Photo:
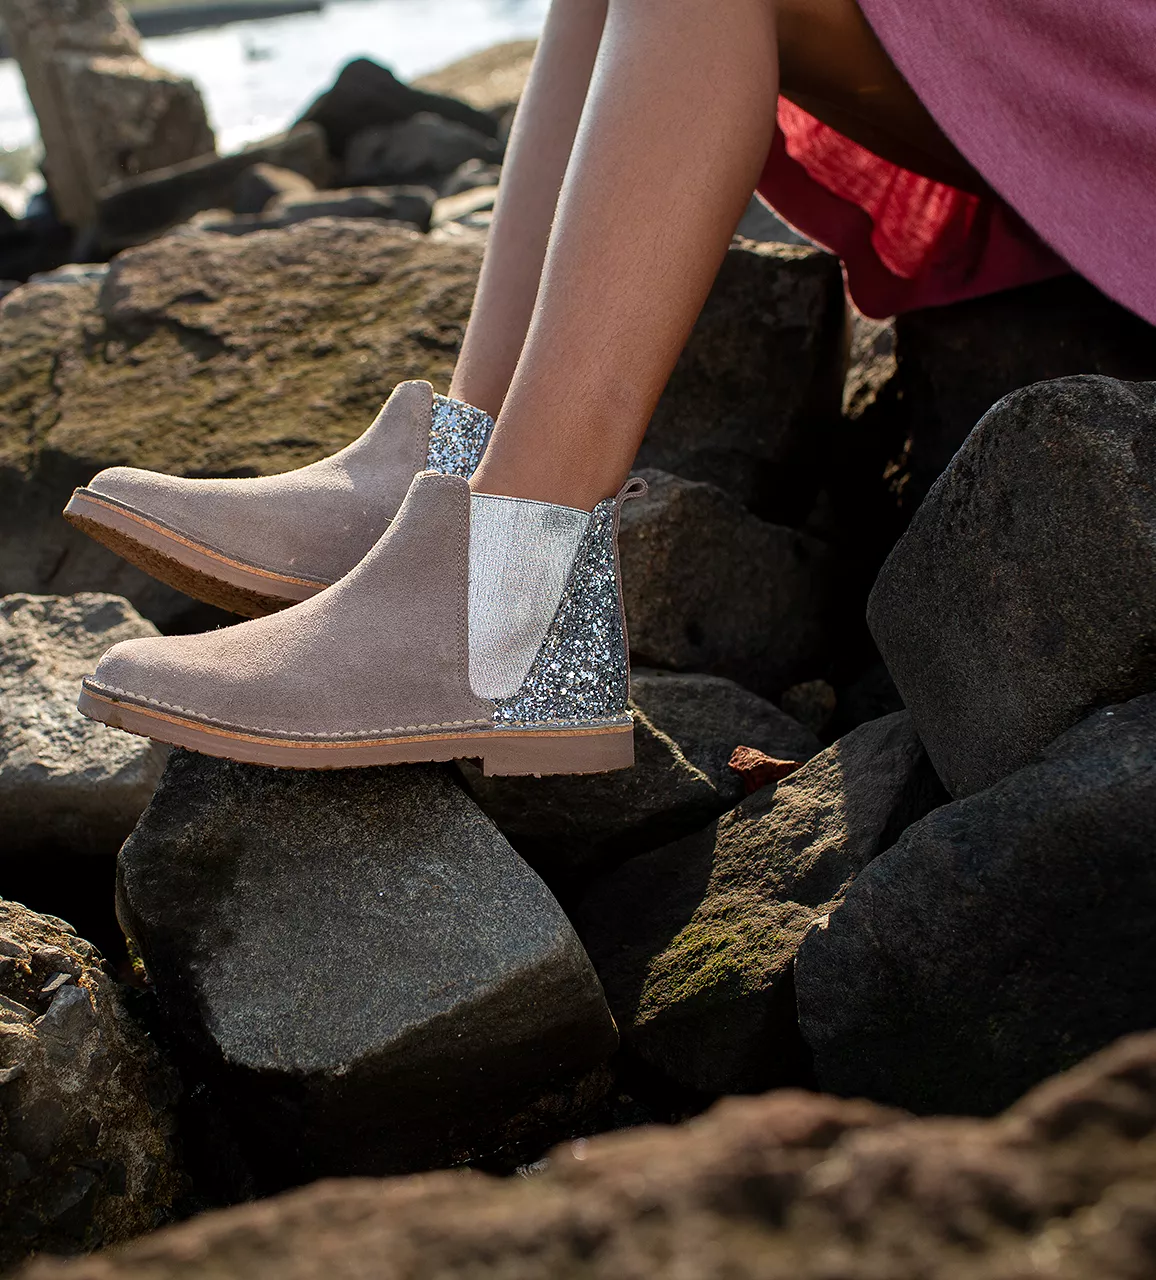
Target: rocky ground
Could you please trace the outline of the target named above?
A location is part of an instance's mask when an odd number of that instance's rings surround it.
[[[188,475],[265,475],[322,457],[361,432],[395,381],[447,382],[471,302],[505,135],[529,52],[519,46],[481,56],[412,88],[359,60],[289,133],[240,157],[201,156],[108,188],[89,234],[94,259],[15,287],[0,305],[0,932],[0,1266],[119,1245],[85,1260],[32,1262],[30,1277],[711,1276],[867,1280],[1144,1280],[1156,1270],[1156,857],[1156,333],[1074,277],[885,324],[847,318],[837,262],[754,214],[744,224],[650,426],[639,460],[651,494],[624,511],[621,546],[633,656],[637,767],[605,777],[485,779],[470,764],[309,774],[263,770],[154,747],[79,719],[70,692],[104,647],[123,637],[230,622],[122,564],[58,518],[70,490],[100,467],[125,462]]]

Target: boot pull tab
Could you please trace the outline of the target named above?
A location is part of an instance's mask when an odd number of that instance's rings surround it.
[[[648,491],[648,483],[639,476],[631,476],[616,496],[616,503],[619,509],[625,501],[636,498],[642,498]]]

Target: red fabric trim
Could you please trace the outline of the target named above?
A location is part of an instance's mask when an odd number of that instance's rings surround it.
[[[929,180],[884,160],[781,98],[776,137],[758,188],[760,194],[785,220],[841,257],[851,298],[863,313],[878,318],[921,307],[941,305],[1056,276],[1070,270],[1002,200],[995,196],[981,197]]]

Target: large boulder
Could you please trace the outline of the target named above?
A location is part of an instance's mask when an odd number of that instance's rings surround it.
[[[1156,1268],[1152,1202],[1156,1192],[1156,1035],[1130,1039],[1027,1096],[997,1121],[914,1119],[868,1104],[787,1092],[751,1099],[729,1099],[685,1126],[636,1130],[572,1143],[555,1151],[541,1176],[498,1180],[475,1173],[443,1173],[399,1180],[327,1182],[266,1202],[206,1215],[126,1248],[72,1263],[37,1262],[21,1280],[309,1280],[332,1274],[347,1280],[405,1280],[418,1275],[450,1280],[495,1276],[508,1280],[681,1280],[685,1277],[726,1277],[733,1280],[1145,1280]]]
[[[647,430],[635,464],[718,485],[760,517],[790,524],[802,524],[815,494],[823,430],[838,418],[842,398],[845,301],[838,259],[816,248],[738,241],[729,250],[715,284]]]
[[[948,306],[909,312],[895,321],[898,370],[885,411],[907,440],[895,469],[894,483],[908,509],[914,511],[979,419],[999,399],[1032,383],[1075,375],[1102,375],[1127,380],[1156,380],[1156,328],[1103,295],[1079,276],[1073,275]]]
[[[772,699],[796,681],[821,670],[828,651],[836,582],[834,560],[825,544],[802,532],[760,520],[717,486],[655,471],[642,471],[651,488],[646,498],[623,508],[619,546],[632,656],[641,664],[722,675]]]
[[[177,751],[148,810],[119,855],[118,912],[145,962],[179,1061],[192,1079],[210,1082],[260,1185],[280,1185],[324,1175],[403,1171],[452,1163],[511,1142],[552,1141],[594,1096],[617,1037],[593,968],[556,901],[443,767],[403,767],[304,774],[237,765]]]
[[[60,919],[33,913],[17,903],[0,901],[0,1265],[4,1270],[33,1252],[74,1253],[129,1239],[163,1222],[182,1188],[171,1147],[175,1082],[146,1036],[126,1012],[117,985],[104,969],[98,952]]]
[[[167,751],[160,746],[85,719],[75,708],[80,683],[106,649],[120,641],[158,633],[122,598],[86,592],[72,597],[15,595],[0,599],[0,828],[4,829],[3,854],[13,858],[59,851],[114,855],[146,806],[163,769]]]
[[[870,600],[869,620],[873,635],[944,784],[957,797],[975,793],[1028,762],[1056,736],[1095,708],[1156,688],[1156,383],[1124,384],[1107,378],[1083,377],[1036,385],[1007,397],[988,413],[933,489],[882,569]]]
[[[320,220],[239,239],[182,231],[118,256],[102,283],[28,285],[0,304],[0,592],[69,593],[96,587],[126,596],[148,618],[166,628],[190,608],[188,599],[146,577],[68,526],[59,515],[72,489],[106,465],[126,464],[186,475],[263,475],[303,465],[340,448],[367,427],[395,382],[412,377],[447,384],[474,292],[482,244],[466,234],[445,241],[367,221]]]
[[[30,99],[37,115],[45,150],[45,174],[60,219],[76,228],[87,228],[95,219],[100,191],[116,181],[216,151],[201,95],[191,81],[151,65],[142,55],[139,38],[119,0],[71,0],[66,6],[49,0],[0,0],[0,16],[21,68]]]
[[[462,764],[471,794],[522,854],[530,859],[550,882],[585,876],[607,859],[638,854],[698,829],[740,802],[744,794],[743,780],[728,764],[735,747],[750,746],[780,760],[807,761],[821,749],[816,737],[769,702],[721,677],[634,669],[631,680],[631,699],[635,714],[635,767],[601,775],[486,779],[475,765]]]
[[[776,787],[762,789],[714,825],[671,846],[633,859],[597,883],[577,908],[576,925],[603,982],[626,1047],[679,1083],[710,1094],[752,1091],[792,1078],[799,1068],[790,969],[798,945],[817,920],[834,910],[855,877],[911,823],[944,798],[906,713],[899,713],[861,727],[817,756]]]
[[[994,1112],[1036,1082],[1129,1031],[1156,1026],[1156,694],[1095,713],[1048,748],[1043,758],[985,792],[940,808],[915,826],[861,874],[839,909],[803,942],[795,968],[800,1020],[823,1088],[894,1102],[917,1111]]]

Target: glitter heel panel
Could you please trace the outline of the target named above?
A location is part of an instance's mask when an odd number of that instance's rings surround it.
[[[426,465],[425,469],[469,479],[479,464],[493,429],[494,422],[488,414],[464,402],[436,394],[433,398],[433,410]]]
[[[575,557],[566,588],[546,636],[519,691],[511,697],[495,700],[494,723],[499,726],[542,724],[584,724],[592,721],[629,723],[629,653],[621,595],[617,545],[619,515],[623,501],[645,494],[645,482],[631,479],[616,498],[603,501],[594,510]]]

